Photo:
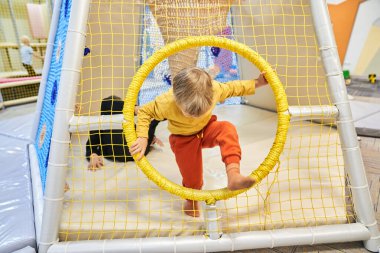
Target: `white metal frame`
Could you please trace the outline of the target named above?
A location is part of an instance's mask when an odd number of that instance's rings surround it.
[[[366,240],[369,236],[368,230],[361,224],[353,223],[355,224],[326,225],[327,226],[284,229],[226,234],[216,240],[210,239],[204,236],[161,238],[136,238],[120,240],[108,240],[86,241],[67,242],[54,244],[50,249],[48,253],[66,253],[70,252],[93,253],[144,253],[148,252],[161,253],[175,252],[176,253],[193,253],[243,250],[257,248],[269,248],[298,245],[312,245],[326,243],[332,243],[359,240]]]
[[[56,0],[54,10],[52,16],[51,23],[47,45],[46,49],[45,58],[42,74],[42,78],[40,80],[39,93],[37,99],[37,103],[34,122],[32,128],[30,136],[31,136],[33,145],[29,145],[29,155],[30,161],[33,192],[34,213],[36,230],[37,244],[40,240],[40,236],[42,223],[43,209],[43,198],[42,185],[39,167],[39,164],[37,160],[37,154],[35,148],[35,140],[40,119],[43,102],[48,74],[53,53],[54,45],[55,38],[58,25],[59,18],[60,12],[61,0]]]
[[[117,114],[115,115],[87,116],[73,116],[70,120],[69,125],[70,123],[69,130],[71,133],[78,132],[86,132],[90,130],[122,129],[122,125],[124,118],[122,114]],[[289,106],[288,112],[291,117],[291,121],[297,121],[317,119],[336,119],[338,113],[338,109],[334,106]]]
[[[350,179],[350,188],[352,192],[353,201],[358,221],[367,227],[372,237],[364,242],[365,247],[371,251],[379,251],[380,243],[380,237],[375,214],[373,207],[362,158],[352,117],[351,111],[344,79],[330,20],[327,8],[327,2],[319,0],[311,0],[311,6],[316,34],[319,44],[322,59],[325,71],[330,94],[333,101],[339,112],[337,119],[337,126],[340,138],[346,170]]]
[[[290,108],[289,113],[293,116],[305,119],[314,119],[316,115],[326,118],[337,118],[337,125],[340,135],[346,168],[350,179],[354,205],[359,223],[307,227],[227,234],[220,236],[216,230],[218,218],[212,206],[207,207],[210,213],[206,215],[209,237],[202,236],[186,237],[129,239],[65,242],[61,243],[57,242],[59,225],[63,201],[63,192],[67,164],[66,155],[68,151],[69,139],[69,123],[79,122],[72,118],[76,86],[79,81],[79,73],[84,42],[84,35],[89,5],[89,0],[73,1],[68,37],[66,45],[78,45],[78,47],[65,50],[64,65],[60,83],[66,84],[65,89],[60,89],[54,125],[45,199],[43,226],[39,248],[41,253],[50,252],[81,252],[85,253],[110,252],[196,252],[238,250],[257,248],[269,248],[296,245],[311,245],[323,243],[332,243],[364,240],[365,247],[372,251],[378,251],[380,243],[379,234],[359,148],[349,105],[345,86],[325,1],[317,0],[310,0],[314,19],[314,23],[324,64],[330,92],[336,108],[330,106],[318,108]]]
[[[76,91],[80,81],[80,77],[85,40],[89,7],[89,0],[82,0],[78,1],[74,0],[71,7],[70,19],[67,34],[60,81],[60,86],[57,99],[51,143],[44,200],[42,224],[42,228],[40,236],[40,241],[38,242],[39,252],[44,253],[48,251],[49,247],[57,241],[62,210],[67,165],[67,157],[69,149],[70,137],[69,130],[69,122],[74,112]],[[55,3],[55,9],[60,6]]]
[[[37,154],[35,146],[31,143],[29,146],[28,144],[29,161],[31,172],[32,187],[34,215],[34,219],[36,232],[36,237],[37,245],[40,240],[40,236],[42,227],[43,207],[43,196],[42,185],[39,168],[39,163],[37,159]]]

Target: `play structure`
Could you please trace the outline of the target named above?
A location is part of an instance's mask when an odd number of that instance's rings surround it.
[[[23,77],[28,76],[28,73],[23,66],[20,51],[22,44],[20,40],[22,36],[28,36],[31,40],[30,46],[32,47],[36,54],[43,56],[47,45],[47,40],[51,15],[51,1],[44,1],[42,4],[41,1],[35,1],[22,0],[18,1],[2,1],[0,4],[0,25],[1,29],[0,38],[0,78],[7,77],[7,78],[18,77]],[[32,65],[37,74],[41,75],[41,69],[43,65],[42,59],[35,58]]]
[[[0,78],[0,108],[8,106],[14,105],[31,102],[36,102],[41,78],[40,76],[33,76],[35,77],[11,78]]]
[[[325,2],[320,0],[280,1],[184,0],[88,1],[56,0],[52,20],[32,135],[35,144],[29,146],[32,174],[36,233],[39,252],[211,252],[352,241],[363,241],[367,250],[379,251],[380,237],[346,92],[344,80]],[[243,152],[241,164],[243,174],[253,176],[259,182],[250,189],[233,192],[226,189],[225,169],[217,149],[204,149],[204,189],[199,191],[182,187],[180,174],[168,141],[167,122],[160,122],[155,135],[164,142],[164,147],[153,146],[151,152],[139,162],[117,162],[105,156],[103,167],[95,171],[89,170],[86,149],[90,131],[109,133],[123,129],[128,145],[135,140],[133,105],[143,105],[170,88],[172,78],[180,69],[195,66],[207,69],[216,81],[224,82],[256,78],[264,70],[270,86],[258,89],[253,96],[228,99],[214,110],[220,120],[228,120],[236,126]],[[124,99],[123,113],[103,115],[101,100],[112,95]],[[187,217],[181,209],[184,198],[202,201],[201,218]],[[111,143],[109,149],[121,144]]]
[[[26,103],[35,102],[37,98],[41,76],[41,69],[43,65],[43,60],[49,28],[50,19],[51,1],[42,4],[36,1],[30,1],[23,0],[19,1],[2,1],[0,4],[0,95],[0,108]],[[23,45],[21,41],[21,36],[27,36],[30,40],[30,46],[35,55],[31,57],[31,64],[28,71],[23,65],[23,60],[21,54],[21,49]],[[39,55],[41,59],[35,57]]]

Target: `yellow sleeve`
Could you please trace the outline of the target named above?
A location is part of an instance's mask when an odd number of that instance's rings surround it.
[[[165,119],[163,113],[161,113],[165,110],[160,110],[159,103],[160,105],[160,97],[157,97],[156,99],[146,104],[139,109],[137,116],[137,130],[136,128],[137,137],[141,137],[148,138],[149,127],[152,120],[153,119],[155,119],[160,121]]]
[[[236,81],[232,81],[225,83],[214,82],[220,91],[219,103],[223,101],[227,98],[236,96],[251,95],[255,93],[255,80],[234,80]]]

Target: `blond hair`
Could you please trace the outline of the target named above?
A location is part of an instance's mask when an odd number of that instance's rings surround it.
[[[176,103],[181,108],[183,112],[189,115],[194,117],[198,117],[202,115],[208,111],[212,105],[213,101],[213,95],[212,80],[209,74],[205,71],[199,68],[194,67],[181,70],[173,79],[173,92]]]
[[[30,38],[28,36],[24,35],[20,38],[21,43],[28,45],[30,42]]]

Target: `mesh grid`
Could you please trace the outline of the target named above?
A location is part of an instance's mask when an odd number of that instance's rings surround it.
[[[190,2],[181,0],[149,1],[117,1],[107,2],[94,0],[91,4],[86,41],[87,54],[83,59],[82,79],[78,89],[76,112],[77,116],[101,115],[101,100],[113,94],[123,98],[135,72],[151,53],[169,42],[191,35],[211,35],[225,36],[248,45],[266,59],[276,70],[285,87],[290,105],[331,105],[323,69],[319,58],[318,47],[312,22],[309,1],[258,0],[242,1],[215,0],[211,1],[195,0]],[[313,122],[307,120],[292,123],[279,165],[260,184],[247,192],[231,199],[217,202],[217,211],[220,218],[220,229],[225,233],[352,222],[354,216],[350,199],[338,134],[333,123],[327,121]],[[148,180],[133,162],[116,162],[112,159],[103,159],[103,167],[91,172],[85,155],[89,132],[72,133],[69,158],[69,174],[67,180],[71,189],[65,193],[64,209],[59,236],[62,241],[81,240],[152,237],[205,234],[205,226],[202,218],[196,219],[188,217],[181,212],[183,200],[160,189]],[[215,74],[236,75],[236,79],[254,78],[258,73],[256,68],[237,55],[229,69],[223,69],[211,48],[194,48],[165,59],[151,74],[144,84],[139,96],[140,103],[145,103],[170,87],[167,82],[174,73],[184,66],[201,66]],[[215,110],[225,119],[237,124],[241,144],[246,148],[247,158],[251,154],[256,157],[254,162],[243,157],[242,166],[251,171],[265,156],[273,140],[276,127],[276,113],[260,110],[244,105],[223,105]],[[180,185],[181,179],[167,140],[169,135],[166,129],[166,122],[161,122],[155,135],[165,142],[166,147],[162,148],[155,146],[147,157],[162,174]],[[212,149],[204,152],[209,162],[204,169],[207,176],[205,187],[225,187],[225,177],[218,149]],[[100,149],[104,152],[106,147],[115,152],[124,145],[113,142],[109,143],[101,137]],[[245,100],[250,104],[272,109],[256,95]],[[116,137],[122,135],[115,129],[92,132]],[[225,27],[231,27],[232,33],[226,34]],[[157,23],[158,29],[151,28]]]
[[[39,82],[35,84],[27,85],[11,87],[1,89],[0,92],[4,101],[9,101],[24,98],[37,96],[38,94],[39,86]]]

